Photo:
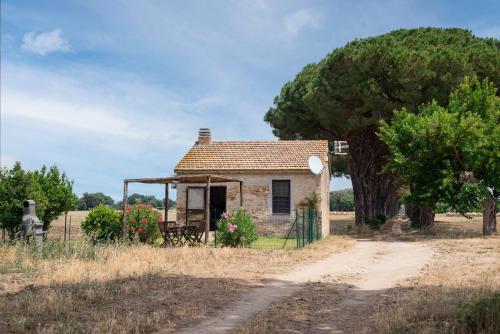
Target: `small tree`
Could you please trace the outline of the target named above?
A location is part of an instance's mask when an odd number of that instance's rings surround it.
[[[73,182],[68,179],[65,173],[61,173],[56,165],[47,168],[44,164],[40,170],[33,173],[34,180],[39,184],[46,199],[46,206],[44,211],[39,214],[39,218],[43,223],[43,229],[47,231],[52,221],[65,212],[74,208],[76,201],[76,196],[74,195],[72,190]]]
[[[384,170],[397,175],[409,185],[411,192],[408,199],[412,203],[428,208],[427,213],[419,216],[423,226],[429,225],[433,219],[432,211],[438,202],[444,202],[460,211],[479,202],[483,204],[483,234],[489,234],[496,229],[496,204],[498,200],[500,185],[500,105],[494,86],[486,81],[479,82],[477,78],[466,78],[457,91],[451,94],[448,108],[441,107],[435,101],[421,108],[419,114],[412,114],[404,109],[397,111],[391,123],[381,122],[379,137],[389,146],[388,162]]]

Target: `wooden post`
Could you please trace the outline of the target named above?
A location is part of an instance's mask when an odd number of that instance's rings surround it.
[[[66,241],[67,227],[67,212],[65,212],[64,228],[64,242]]]
[[[164,213],[164,217],[165,225],[163,226],[166,226],[168,219],[168,211],[169,193],[169,183],[166,183],[165,186],[165,201],[164,206],[165,204]]]
[[[207,178],[206,189],[206,194],[205,213],[205,220],[206,218],[205,225],[205,244],[208,244],[209,239],[210,219],[210,174]]]
[[[243,207],[243,181],[240,181],[240,207]]]
[[[124,181],[124,187],[123,206],[122,226],[122,230],[123,238],[126,239],[127,239],[126,217],[127,213],[128,201],[128,182],[126,181]]]
[[[71,227],[72,217],[70,214],[69,225],[68,240],[71,240]]]

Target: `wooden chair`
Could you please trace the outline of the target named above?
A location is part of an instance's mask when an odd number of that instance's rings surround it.
[[[194,241],[198,244],[202,243],[202,239],[204,235],[205,231],[205,222],[201,220],[196,220],[198,221],[190,221],[190,225],[195,226],[198,228],[195,230]]]
[[[175,233],[176,227],[176,222],[174,221],[160,221],[158,222],[164,241],[161,246],[161,247],[172,246],[176,246],[178,243],[178,237],[176,231]]]

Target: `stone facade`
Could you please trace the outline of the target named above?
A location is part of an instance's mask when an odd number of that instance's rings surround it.
[[[302,204],[314,191],[320,195],[320,202],[317,209],[321,211],[321,229],[323,238],[329,234],[329,187],[330,177],[328,168],[320,175],[316,175],[308,171],[301,170],[297,171],[287,170],[273,172],[256,170],[251,172],[205,171],[203,173],[218,175],[222,175],[243,180],[243,207],[252,214],[259,235],[286,235],[290,229],[294,219],[293,214],[294,210]],[[272,180],[290,180],[291,192],[291,215],[273,214],[272,209]],[[227,183],[221,184],[213,183],[212,186],[221,186],[226,187],[226,211],[231,212],[240,207],[240,192],[239,183]],[[188,186],[199,187],[199,184],[177,184],[177,222],[183,225],[186,221],[186,194]],[[189,175],[184,173],[178,173],[182,175]]]

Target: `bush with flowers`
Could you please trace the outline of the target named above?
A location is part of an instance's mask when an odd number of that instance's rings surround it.
[[[251,215],[246,211],[241,208],[231,214],[223,213],[220,220],[217,222],[216,241],[220,245],[233,247],[248,246],[258,238],[255,232],[255,224],[253,223]]]
[[[158,211],[154,210],[151,205],[137,204],[127,209],[127,218],[130,240],[137,240],[141,242],[153,244],[161,235],[160,229],[158,223],[161,219],[161,215]]]

